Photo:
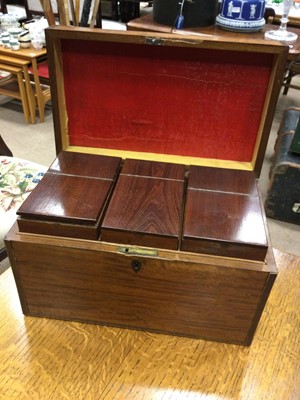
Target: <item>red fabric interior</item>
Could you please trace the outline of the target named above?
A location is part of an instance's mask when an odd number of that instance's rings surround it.
[[[49,79],[49,74],[48,63],[47,61],[43,61],[38,64],[38,73],[39,77],[45,78]],[[33,74],[33,70],[31,66],[29,69],[29,71],[32,75]]]
[[[64,79],[71,145],[171,154],[248,162],[252,160],[254,148],[269,80],[273,58],[271,54],[252,53],[189,48],[141,45],[134,44],[63,40],[62,44]]]

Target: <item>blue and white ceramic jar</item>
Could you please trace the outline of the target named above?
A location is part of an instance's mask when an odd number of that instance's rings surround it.
[[[259,31],[265,24],[264,14],[265,10],[265,0],[223,0],[221,4],[220,14],[216,18],[216,24],[225,29],[234,31],[243,32],[252,32]]]

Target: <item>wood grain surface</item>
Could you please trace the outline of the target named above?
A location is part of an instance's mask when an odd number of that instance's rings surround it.
[[[100,155],[87,154],[72,152],[62,151],[57,157],[50,167],[50,171],[64,174],[68,174],[72,175],[108,179],[113,180],[116,176],[121,162],[121,158],[117,157],[112,157]]]
[[[193,251],[232,257],[264,260],[268,249],[266,230],[259,197],[230,193],[202,190],[188,189],[182,245],[181,249],[185,251]]]
[[[188,182],[188,188],[194,189],[211,190],[222,192],[229,192],[234,193],[255,195],[258,196],[257,185],[254,172],[252,171],[246,171],[229,169],[208,167],[192,166],[191,165]]]
[[[24,314],[32,316],[38,316],[84,322],[90,322],[121,327],[136,328],[149,331],[235,343],[249,345],[266,299],[275,277],[266,272],[219,267],[203,264],[164,259],[157,257],[144,257],[132,254],[75,249],[76,243],[72,243],[70,247],[40,245],[22,242],[13,242],[13,270],[17,281]],[[136,272],[133,267],[137,262],[141,268]]]
[[[184,182],[180,181],[129,175],[121,175],[119,178],[103,221],[101,229],[101,240],[116,243],[133,244],[137,245],[177,250],[178,246],[181,224],[184,189]]]
[[[185,178],[185,166],[181,164],[177,164],[162,162],[157,162],[145,160],[126,159],[121,172],[122,174],[143,176],[148,177],[152,177],[168,179],[181,180],[183,181]]]
[[[97,222],[93,224],[86,225],[82,224],[65,223],[54,221],[47,221],[35,219],[26,218],[18,217],[17,222],[20,232],[24,232],[38,234],[55,236],[62,237],[68,237],[84,239],[93,240],[98,240],[100,233],[101,219],[101,215]]]
[[[112,400],[167,400],[229,400],[298,400],[300,396],[299,354],[300,336],[299,332],[300,304],[299,290],[300,278],[300,259],[290,255],[275,251],[279,274],[272,291],[251,347],[247,348],[238,346],[123,329],[110,328],[93,325],[30,317],[23,318],[11,270],[7,270],[0,278],[0,400]]]
[[[172,32],[181,35],[186,35],[191,34],[206,37],[206,36],[217,37],[221,40],[227,38],[228,40],[232,40],[243,43],[248,42],[254,42],[262,44],[267,41],[264,38],[264,33],[270,29],[274,29],[274,25],[270,24],[266,24],[262,29],[256,32],[247,33],[247,35],[242,32],[231,31],[223,29],[216,24],[204,27],[196,27],[179,30],[173,28],[153,21],[153,13],[149,13],[126,23],[128,30],[165,32],[168,33]],[[298,28],[289,27],[289,30],[298,34],[298,37],[295,43],[289,48],[288,57],[290,61],[298,58],[300,53],[300,36]],[[280,42],[276,42],[277,45],[280,45]]]
[[[39,220],[55,221],[64,223],[85,224],[95,224],[100,215],[112,185],[112,181],[108,180],[82,177],[78,176],[66,175],[47,172],[39,184],[18,210],[18,215],[28,218],[33,218]]]

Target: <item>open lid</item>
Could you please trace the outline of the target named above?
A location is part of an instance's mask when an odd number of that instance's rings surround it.
[[[288,49],[279,43],[260,40],[249,40],[234,42],[232,38],[222,38],[214,35],[188,36],[156,33],[107,31],[83,28],[57,26],[46,30],[47,47],[50,70],[52,100],[57,152],[68,150],[95,152],[128,158],[151,159],[186,164],[253,170],[259,175],[272,122]]]

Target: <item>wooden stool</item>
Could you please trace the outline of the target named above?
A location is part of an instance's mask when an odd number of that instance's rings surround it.
[[[23,79],[23,68],[18,67],[1,63],[0,64],[0,69],[4,71],[8,72],[12,74],[12,78],[1,82],[0,80],[0,93],[9,97],[15,98],[21,100],[25,119],[26,123],[30,123],[30,114],[28,102],[27,94],[25,86]]]

